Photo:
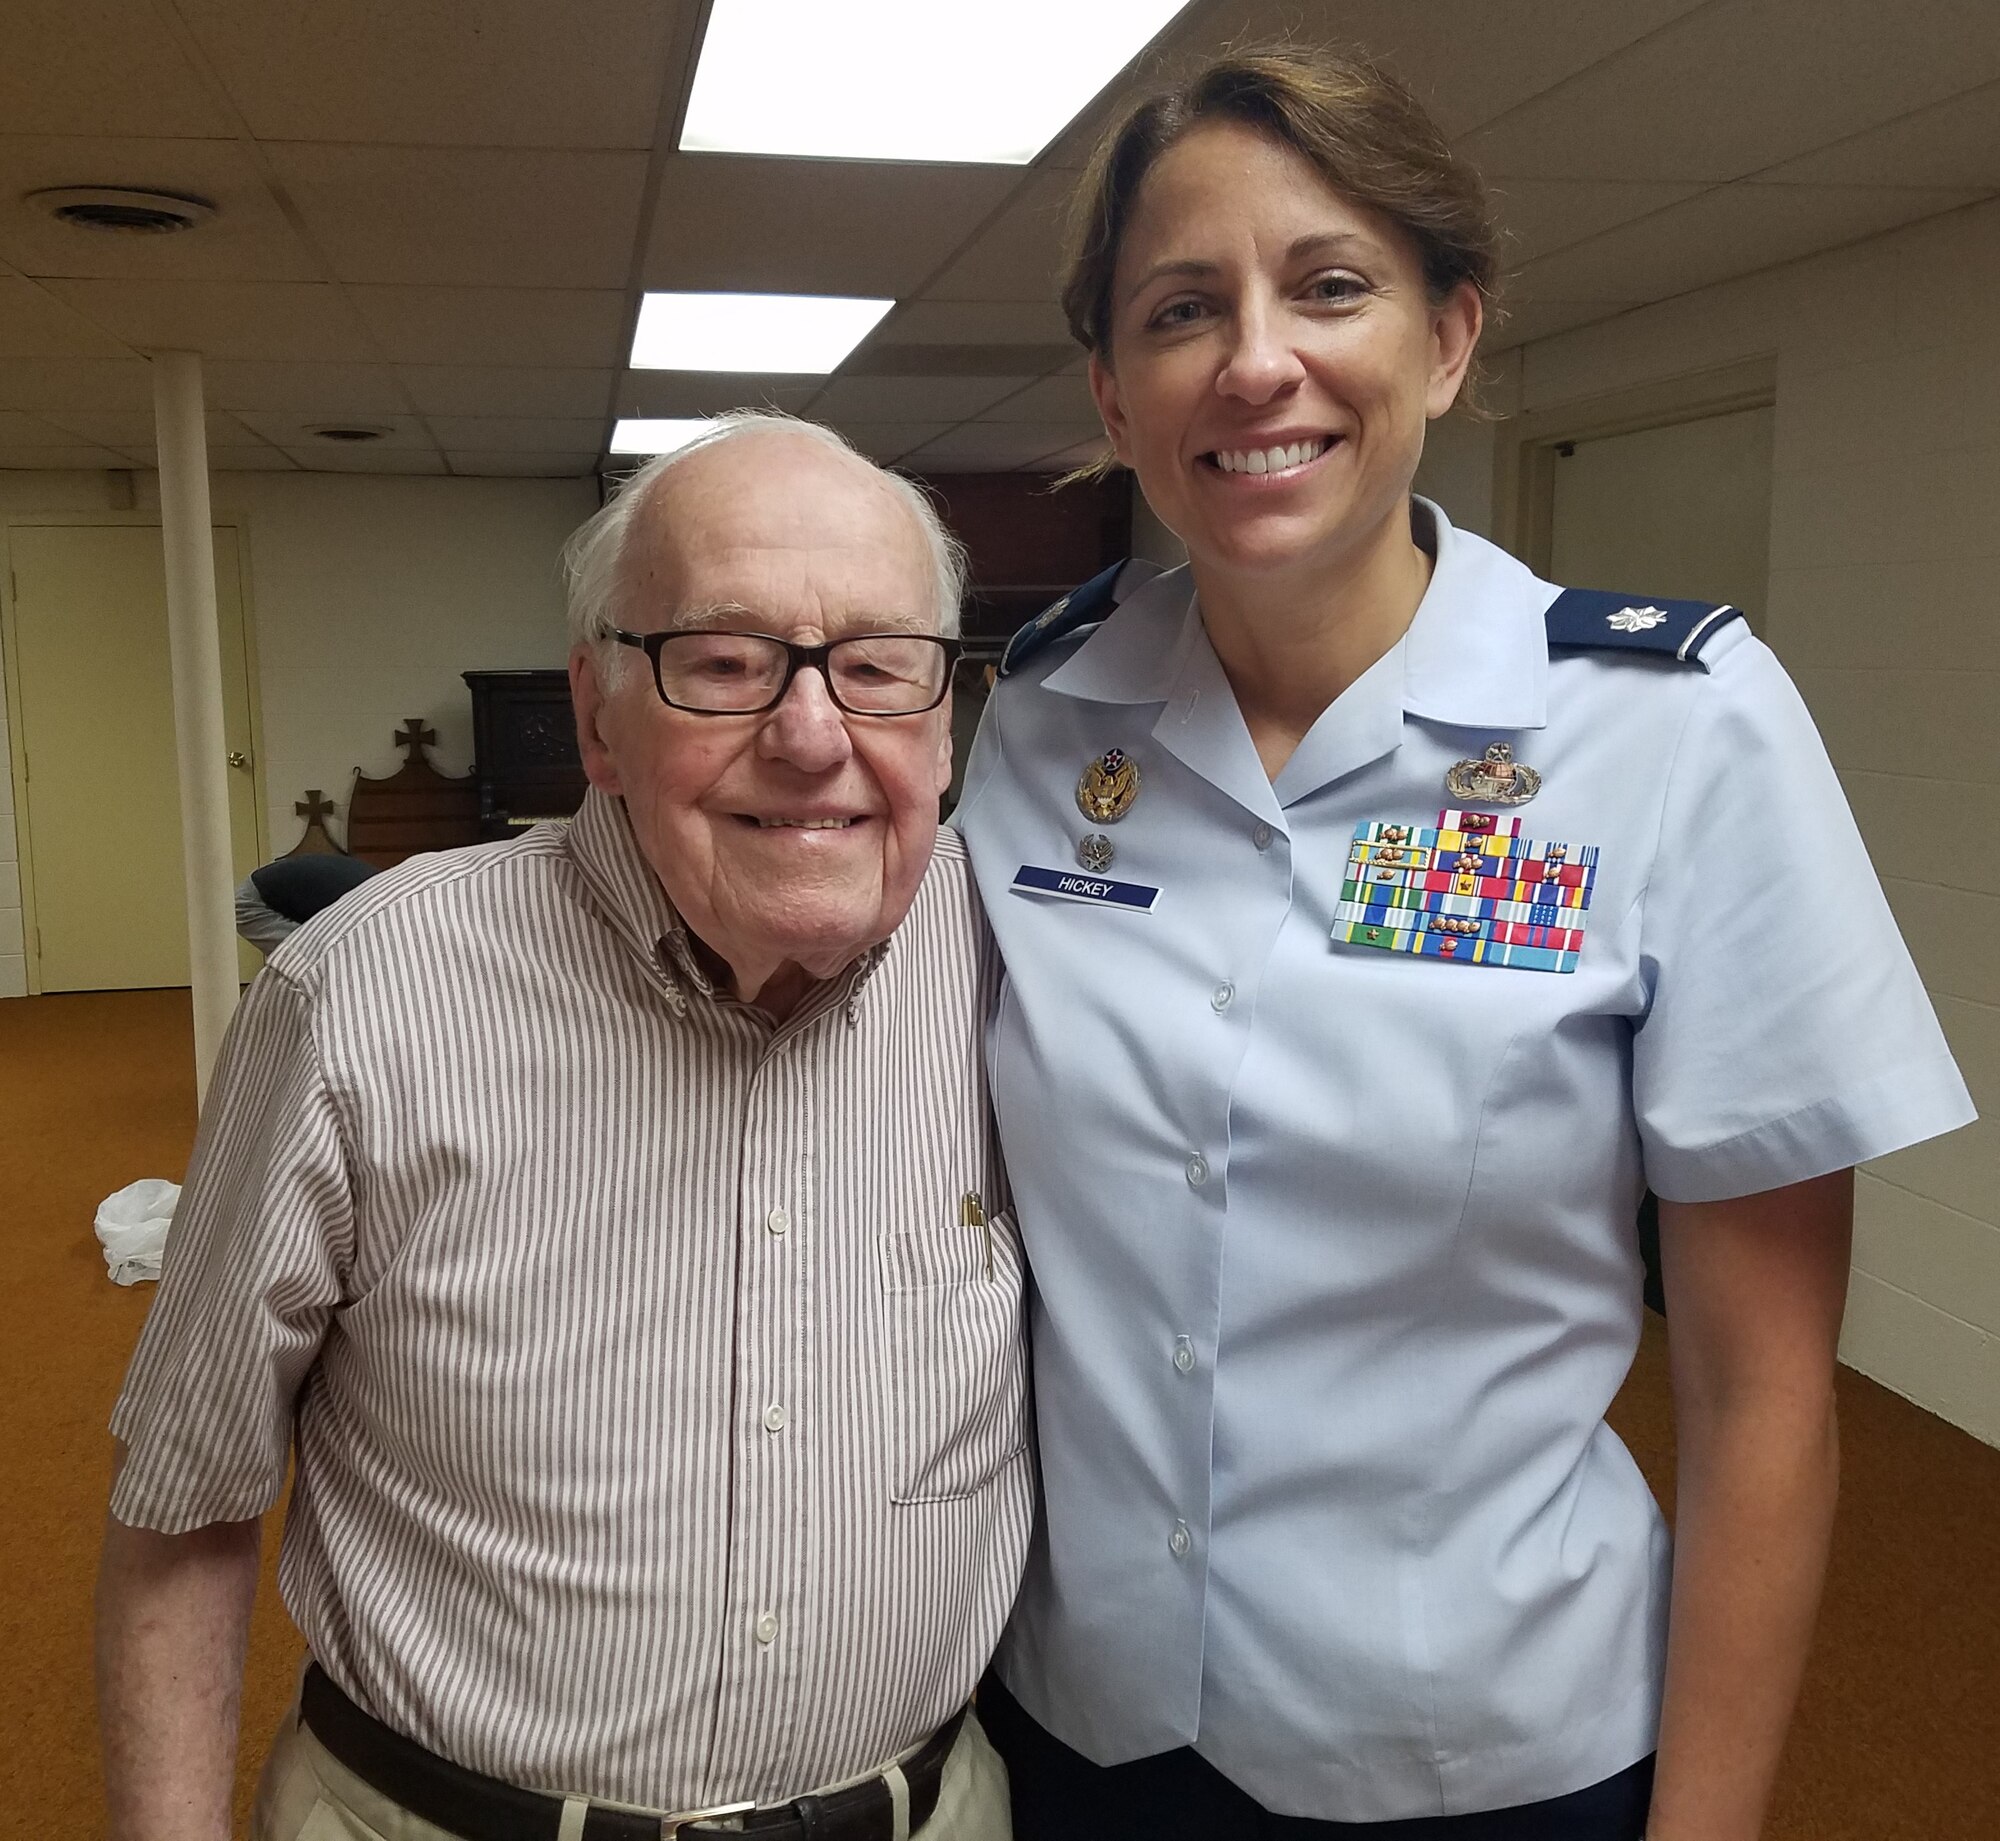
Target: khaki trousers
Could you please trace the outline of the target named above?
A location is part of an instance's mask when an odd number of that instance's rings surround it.
[[[284,1720],[263,1770],[251,1826],[252,1841],[460,1841],[457,1837],[388,1800],[338,1762],[299,1720],[296,1707]],[[1012,1841],[1006,1771],[971,1713],[947,1759],[937,1808],[911,1841]],[[580,1835],[583,1804],[576,1803],[572,1820]],[[697,1829],[692,1835],[705,1837],[722,1831]]]

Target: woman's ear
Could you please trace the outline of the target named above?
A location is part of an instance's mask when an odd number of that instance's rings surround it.
[[[1432,366],[1426,394],[1426,415],[1433,420],[1445,414],[1451,407],[1463,386],[1483,325],[1483,301],[1478,289],[1469,280],[1460,283],[1432,314]]]
[[[1093,351],[1088,358],[1087,376],[1090,389],[1107,436],[1119,461],[1128,467],[1132,464],[1127,449],[1127,422],[1115,375],[1097,351]]]

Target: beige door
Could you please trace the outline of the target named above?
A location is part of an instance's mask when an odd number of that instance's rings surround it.
[[[21,847],[23,879],[32,907],[28,949],[31,984],[43,992],[187,985],[189,972],[178,784],[161,531],[154,525],[16,525],[9,534],[17,735],[23,765]],[[256,775],[237,532],[219,527],[215,545],[234,858],[239,879],[259,862]],[[246,946],[240,961],[247,978],[259,961]]]
[[[1564,586],[1605,589],[1628,594],[1721,601],[1740,607],[1760,630],[1766,608],[1774,411],[1762,407],[1564,445],[1554,463],[1551,575]]]

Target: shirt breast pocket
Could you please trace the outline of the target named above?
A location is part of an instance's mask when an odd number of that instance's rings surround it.
[[[1023,1301],[1024,1261],[1012,1212],[1001,1212],[984,1225],[967,1226],[948,1219],[934,1227],[882,1234],[879,1244],[886,1333],[882,1341],[892,1500],[915,1504],[965,1499],[985,1488],[1023,1449],[1027,1437],[1025,1331]]]

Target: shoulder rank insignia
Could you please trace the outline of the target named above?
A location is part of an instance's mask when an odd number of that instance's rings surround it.
[[[1356,831],[1331,932],[1335,943],[1477,965],[1562,973],[1576,970],[1598,863],[1598,848],[1521,837],[1521,818],[1446,809],[1432,828],[1367,820]]]
[[[1697,601],[1623,595],[1602,590],[1572,589],[1563,591],[1546,611],[1547,637],[1551,647],[1627,650],[1670,656],[1683,663],[1699,663],[1702,648],[1715,633],[1743,615],[1735,606]]]
[[[1086,626],[1101,622],[1117,604],[1117,584],[1126,564],[1122,559],[1051,605],[1012,634],[1000,661],[997,674],[1004,678],[1038,652]]]

